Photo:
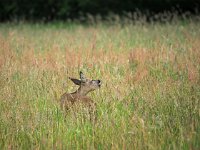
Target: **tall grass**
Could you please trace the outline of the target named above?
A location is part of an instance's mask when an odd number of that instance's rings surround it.
[[[200,149],[200,53],[200,22],[190,21],[177,21],[174,23],[156,23],[126,24],[122,26],[118,24],[110,26],[101,24],[93,26],[71,25],[66,24],[58,25],[52,24],[48,25],[40,24],[0,24],[0,31],[0,149]],[[59,106],[59,98],[65,91],[69,92],[73,91],[77,88],[68,80],[68,76],[76,77],[81,69],[88,77],[102,80],[103,84],[100,90],[89,94],[97,104],[98,119],[95,125],[91,124],[89,120],[83,120],[81,113],[79,117],[74,117],[73,114],[66,114],[62,112]]]

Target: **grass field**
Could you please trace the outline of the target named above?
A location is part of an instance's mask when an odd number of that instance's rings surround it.
[[[182,149],[200,149],[200,22],[189,20],[177,21],[169,23],[149,23],[121,24],[106,25],[102,24],[92,25],[83,25],[66,23],[36,24],[21,23],[17,24],[8,23],[0,24],[0,145],[0,149],[114,149],[151,149]],[[103,83],[101,89],[89,94],[97,104],[98,120],[94,126],[89,120],[84,120],[82,116],[75,117],[70,112],[67,116],[59,107],[59,98],[66,91],[71,92],[78,88],[67,77],[77,77],[80,70],[84,72],[89,78],[101,79]]]

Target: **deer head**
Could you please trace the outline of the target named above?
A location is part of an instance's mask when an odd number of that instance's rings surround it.
[[[77,79],[69,77],[73,83],[80,86],[78,90],[76,92],[80,94],[81,95],[85,95],[91,91],[95,91],[93,90],[100,88],[101,84],[101,81],[99,80],[95,80],[87,79],[84,74],[80,71],[80,79]]]

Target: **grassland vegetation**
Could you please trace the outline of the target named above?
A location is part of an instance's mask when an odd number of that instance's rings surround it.
[[[0,145],[0,149],[200,149],[200,27],[199,21],[187,20],[178,20],[170,23],[148,23],[140,22],[134,23],[106,25],[100,24],[87,26],[76,24],[59,23],[55,24],[35,24],[21,23],[17,24],[5,23],[0,25]],[[90,78],[99,79],[103,82],[100,90],[91,93],[90,97],[97,103],[97,114],[98,120],[94,126],[89,120],[83,120],[81,111],[75,116],[71,113],[63,113],[59,106],[59,98],[65,92],[71,92],[78,88],[67,77],[77,77],[80,70],[84,72]]]

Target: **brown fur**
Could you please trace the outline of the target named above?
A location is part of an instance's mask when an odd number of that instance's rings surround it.
[[[60,105],[63,110],[68,110],[74,107],[74,106],[81,105],[88,108],[90,115],[90,120],[94,115],[95,112],[96,114],[96,104],[90,97],[86,96],[88,92],[94,91],[94,90],[99,88],[101,84],[101,81],[99,80],[94,80],[86,79],[83,74],[84,73],[80,72],[80,76],[81,80],[76,79],[72,78],[70,78],[74,83],[75,84],[81,86],[75,92],[71,93],[64,93],[61,97],[60,101]]]
[[[61,101],[60,99],[61,108],[67,110],[71,108],[74,104],[80,103],[84,105],[84,106],[91,107],[95,107],[96,105],[90,97],[83,95],[79,94],[76,92],[72,93],[64,93],[61,97]]]

